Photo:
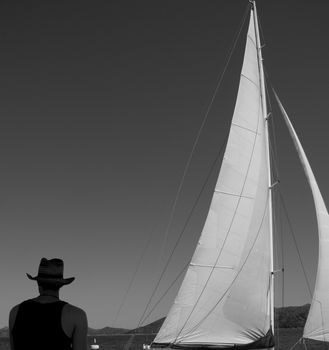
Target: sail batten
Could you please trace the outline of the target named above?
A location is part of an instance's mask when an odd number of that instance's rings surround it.
[[[250,16],[245,52],[237,98],[228,140],[221,168],[214,191],[207,218],[198,244],[175,301],[153,344],[154,347],[168,346],[172,348],[227,348],[234,347],[244,349],[268,348],[265,341],[271,329],[270,301],[271,275],[271,246],[269,196],[269,165],[267,159],[266,134],[260,72],[254,15],[253,9]]]
[[[274,93],[285,121],[293,141],[311,189],[314,201],[318,226],[319,244],[319,252],[317,274],[313,297],[310,309],[304,330],[303,337],[310,339],[329,342],[329,316],[328,312],[329,308],[329,249],[329,217],[327,209],[314,175],[311,167],[301,144],[290,120],[276,93]]]

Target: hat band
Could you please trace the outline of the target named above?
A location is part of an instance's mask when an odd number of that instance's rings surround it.
[[[38,276],[40,278],[46,278],[63,279],[63,275],[61,274],[55,274],[39,273]]]

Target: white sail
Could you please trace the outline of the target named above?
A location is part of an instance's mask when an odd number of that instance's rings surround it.
[[[270,302],[271,258],[268,175],[269,171],[267,164],[265,126],[262,107],[259,68],[257,54],[254,12],[251,11],[247,40],[237,99],[226,150],[208,214],[199,242],[176,299],[164,323],[154,341],[152,346],[197,347],[229,347],[250,344],[264,339],[271,328]]]
[[[329,216],[323,199],[312,170],[301,144],[284,108],[279,100],[276,94],[275,95],[294,143],[301,162],[303,166],[307,178],[312,191],[315,205],[318,228],[319,242],[319,256],[316,282],[311,306],[305,327],[303,337],[306,338],[322,341],[329,341],[329,261]]]

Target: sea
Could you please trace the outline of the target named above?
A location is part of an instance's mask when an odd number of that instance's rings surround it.
[[[90,349],[92,343],[94,345],[94,338],[99,346],[100,346],[100,350],[131,350],[136,349],[143,350],[143,344],[150,344],[154,338],[156,334],[119,334],[117,335],[108,335],[92,336],[88,336],[88,349]],[[6,337],[0,337],[0,350],[10,350],[9,339]],[[47,347],[44,348],[47,349]]]
[[[94,342],[94,337],[98,345],[100,346],[100,350],[143,350],[143,344],[150,344],[156,334],[120,334],[118,335],[101,335],[96,337],[88,336],[88,349]],[[275,331],[276,343],[275,350],[287,350],[292,348],[295,350],[305,350],[305,346],[302,344],[298,344],[298,340],[301,338],[303,329],[301,328],[282,328]],[[308,350],[321,350],[325,349],[323,342],[307,342],[306,345]],[[0,350],[10,350],[9,342],[8,338],[0,337]]]

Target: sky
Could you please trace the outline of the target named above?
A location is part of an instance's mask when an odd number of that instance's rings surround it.
[[[107,326],[133,328],[138,325],[167,260],[200,192],[213,161],[227,134],[236,96],[244,46],[245,26],[230,62],[195,151],[176,205],[175,214],[171,214],[185,165],[245,11],[248,0],[154,0],[112,0],[108,1],[2,1],[0,6],[0,260],[1,291],[0,296],[0,327],[6,326],[10,308],[23,300],[37,295],[36,283],[26,278],[25,272],[36,275],[40,259],[58,257],[65,261],[65,277],[76,276],[76,281],[61,290],[61,298],[86,310],[90,327],[99,328]],[[259,0],[258,7],[264,45],[263,54],[266,70],[293,123],[311,163],[325,201],[329,204],[328,162],[329,60],[327,2],[322,0]],[[280,171],[280,184],[310,284],[314,285],[317,262],[317,241],[315,216],[310,191],[293,147],[281,120],[275,116],[278,163]],[[190,259],[200,234],[210,200],[216,173],[201,195],[200,199],[149,307],[156,303]],[[284,245],[285,257],[285,305],[301,305],[311,301],[291,236],[285,231]],[[144,323],[149,323],[166,314],[179,287],[177,282]],[[281,306],[280,275],[277,284],[277,306]]]

